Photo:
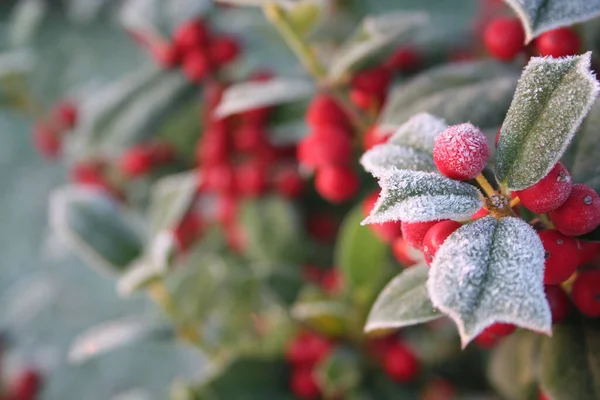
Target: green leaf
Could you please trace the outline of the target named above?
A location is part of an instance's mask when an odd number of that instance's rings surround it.
[[[426,113],[419,113],[398,128],[394,134],[383,144],[377,145],[362,156],[360,161],[365,170],[377,177],[383,175],[389,170],[394,168],[430,172],[436,172],[437,168],[434,163],[432,152],[435,139],[447,126],[444,121]]]
[[[600,101],[596,101],[584,121],[579,131],[575,136],[571,145],[567,152],[563,161],[567,166],[574,182],[587,184],[600,193],[600,165],[597,160],[600,159]]]
[[[258,108],[277,105],[310,98],[315,93],[315,87],[312,81],[304,79],[280,78],[276,78],[261,82],[249,81],[235,84],[226,89],[216,110],[215,114],[220,117],[225,117],[245,111]]]
[[[449,64],[427,70],[404,83],[395,86],[388,95],[387,100],[379,119],[379,125],[394,129],[409,120],[413,115],[423,112],[427,112],[445,120],[450,126],[468,121],[481,128],[494,127],[500,125],[510,104],[518,76],[517,71],[513,68],[490,61],[478,61],[474,62]]]
[[[525,29],[526,37],[525,43],[529,42],[540,34],[550,30],[565,26],[570,26],[574,24],[592,19],[600,15],[600,3],[596,0],[571,0],[567,1],[559,0],[505,0],[514,10],[521,20]]]
[[[502,126],[496,153],[496,176],[500,182],[515,190],[523,189],[536,183],[546,175],[561,157],[579,126],[591,107],[598,93],[598,82],[590,70],[590,62],[591,52],[584,55],[557,59],[547,58],[532,58],[524,70],[518,84],[512,103]]]
[[[125,210],[105,193],[101,191],[69,186],[55,191],[52,195],[50,201],[50,226],[64,240],[89,264],[105,272],[120,273],[135,259],[141,254],[144,238],[138,218]]]
[[[407,41],[415,36],[416,32],[427,24],[428,20],[427,14],[420,12],[393,12],[374,16],[367,16],[351,37],[347,40],[333,56],[333,60],[329,68],[329,79],[335,81],[347,74],[356,71],[370,58],[385,50],[395,42]]]
[[[348,317],[351,315],[351,311],[346,304],[340,302],[323,300],[323,301],[300,302],[295,304],[292,310],[292,316],[297,320],[304,323],[311,328],[327,336],[332,337],[343,335],[347,330]]]
[[[574,320],[555,325],[553,332],[553,336],[542,340],[539,362],[540,374],[540,388],[551,400],[568,400],[572,399],[591,400],[600,398],[600,326],[597,320]]]
[[[159,278],[164,274],[164,270],[158,269],[152,262],[142,258],[142,259],[135,260],[119,278],[117,282],[117,292],[124,297],[128,296],[145,287]]]
[[[241,208],[240,220],[245,240],[247,241],[246,250],[247,255],[256,260],[272,262],[280,261],[285,262],[301,261],[304,253],[304,240],[302,226],[298,212],[293,205],[279,197],[273,196],[245,202]]]
[[[551,313],[544,291],[543,281],[544,267],[544,250],[539,236],[527,223],[518,218],[508,217],[498,220],[492,217],[484,217],[464,225],[449,236],[437,252],[431,267],[427,284],[428,293],[433,305],[453,319],[457,324],[463,347],[487,327],[497,322],[511,323],[529,329],[549,334],[551,330]]]
[[[377,238],[370,228],[360,224],[363,216],[361,207],[356,207],[346,216],[340,230],[335,248],[335,263],[342,273],[344,283],[348,285],[349,290],[362,302],[366,301],[372,297],[373,291],[378,289],[383,277],[387,252],[387,245]]]
[[[455,181],[435,173],[406,170],[390,169],[379,177],[379,184],[382,189],[379,197],[369,216],[361,224],[383,223],[391,221],[422,222],[446,219],[466,219],[483,206],[479,190],[473,186],[462,182]]]
[[[331,398],[343,396],[359,386],[362,378],[361,367],[361,361],[355,351],[351,349],[343,347],[338,347],[323,360],[318,365],[315,372],[317,381],[325,397]]]
[[[494,385],[495,389],[505,398],[511,400],[528,400],[534,398],[537,394],[538,390],[537,383],[537,375],[541,337],[537,334],[533,332],[525,330],[519,330],[502,341],[493,351],[488,368],[488,374],[490,382]]]
[[[382,329],[394,329],[426,322],[444,316],[436,310],[430,301],[426,286],[429,269],[428,265],[422,264],[407,269],[397,276],[381,291],[370,312],[365,327],[365,332],[370,332]]]

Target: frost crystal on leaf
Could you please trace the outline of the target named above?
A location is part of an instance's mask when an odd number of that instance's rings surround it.
[[[445,121],[430,114],[423,112],[417,114],[412,117],[405,123],[398,128],[388,141],[389,144],[407,146],[426,153],[432,153],[436,137],[448,127]]]
[[[579,126],[591,107],[598,93],[598,83],[590,70],[590,51],[584,55],[557,59],[549,58],[533,58],[524,70],[518,84],[512,103],[502,126],[496,153],[496,175],[499,181],[516,190],[524,189],[536,183],[547,174],[561,157]]]
[[[540,34],[547,31],[564,26],[570,26],[576,23],[586,21],[594,18],[600,14],[600,1],[596,0],[505,0],[516,12],[524,25],[527,43]]]
[[[465,219],[481,208],[483,204],[479,190],[473,186],[447,178],[435,173],[427,172],[393,169],[385,171],[379,178],[379,183],[382,189],[380,196],[370,214],[361,224],[381,223],[390,221],[423,222],[444,219]]]
[[[543,281],[544,267],[544,249],[537,233],[526,223],[520,219],[509,217],[499,220],[492,217],[484,217],[465,225],[450,235],[438,251],[432,264],[427,285],[428,292],[433,305],[452,318],[457,324],[463,347],[487,327],[496,322],[510,323],[536,331],[551,334],[551,313],[544,291]]]

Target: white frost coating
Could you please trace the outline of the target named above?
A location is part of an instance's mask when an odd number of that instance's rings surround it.
[[[594,18],[600,14],[600,0],[505,0],[514,10],[521,20],[524,27],[526,36],[525,41],[526,44],[539,35],[544,32],[561,27],[574,25],[576,23],[586,21]]]
[[[511,217],[498,220],[492,217],[483,217],[463,226],[450,235],[438,251],[431,266],[427,287],[433,305],[452,318],[457,324],[463,348],[487,327],[496,322],[510,323],[535,331],[551,334],[551,313],[544,291],[543,279],[544,271],[544,249],[537,233],[526,223],[520,219]]]
[[[496,153],[496,174],[499,181],[506,182],[511,189],[520,190],[535,184],[547,174],[561,157],[582,121],[589,111],[598,93],[598,83],[590,68],[591,51],[583,55],[557,59],[536,57],[531,60],[524,70],[518,84],[509,110],[503,123]]]
[[[405,123],[401,125],[389,139],[387,143],[391,144],[407,146],[426,153],[432,153],[436,137],[449,126],[444,120],[436,117],[428,113],[423,112],[417,114],[412,117]]]
[[[435,173],[394,169],[386,170],[380,178],[379,183],[382,189],[379,197],[369,216],[362,223],[363,225],[393,221],[422,222],[444,219],[461,220],[467,218],[483,206],[482,197],[478,189],[468,184],[452,180]]]
[[[389,282],[379,295],[369,314],[365,328],[365,332],[384,329],[398,328],[422,323],[436,319],[442,316],[440,312],[435,310],[427,294],[426,284],[429,268],[425,263],[408,268]]]
[[[361,157],[360,161],[365,170],[376,177],[380,177],[388,170],[392,168],[413,170],[420,171],[435,172],[437,169],[430,154],[424,153],[409,147],[384,143],[376,146],[368,151]]]

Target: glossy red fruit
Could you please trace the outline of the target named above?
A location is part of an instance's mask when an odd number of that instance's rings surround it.
[[[414,265],[418,262],[418,258],[415,253],[419,251],[410,246],[403,237],[398,237],[392,241],[392,253],[396,261],[400,264],[405,267],[410,267]]]
[[[176,67],[181,61],[182,55],[178,48],[175,45],[167,43],[161,43],[159,44],[155,44],[150,47],[150,50],[152,57],[159,66],[165,69],[170,69]]]
[[[579,266],[583,266],[593,261],[596,257],[600,251],[600,242],[589,242],[578,240],[579,254]]]
[[[358,191],[360,183],[357,173],[351,168],[343,166],[327,166],[317,171],[315,179],[315,189],[325,199],[333,203],[341,203],[350,200]]]
[[[152,160],[151,154],[146,146],[139,145],[131,148],[124,153],[119,160],[119,169],[126,176],[135,178],[146,175],[154,166]]]
[[[346,129],[349,125],[349,121],[346,114],[333,98],[323,93],[319,93],[313,98],[310,103],[305,116],[306,123],[312,128],[327,125],[333,125]]]
[[[525,46],[525,33],[522,24],[518,18],[510,18],[502,17],[491,21],[487,26],[483,34],[483,41],[488,52],[495,58],[505,61],[509,61],[515,58],[518,54],[524,50]]]
[[[481,218],[488,215],[489,213],[489,211],[483,207],[482,208],[473,214],[471,215],[470,219],[472,220],[476,219]]]
[[[236,219],[237,213],[238,199],[236,195],[225,193],[227,194],[221,194],[217,197],[216,208],[216,218],[218,222],[224,225],[231,223]]]
[[[266,131],[262,125],[250,124],[247,123],[240,126],[233,132],[233,145],[236,150],[243,153],[252,153],[259,150],[266,140]]]
[[[462,226],[459,222],[449,220],[447,221],[443,221],[436,224],[428,230],[423,239],[423,251],[426,263],[430,266],[438,250],[448,237],[455,231]]]
[[[595,318],[600,317],[600,270],[588,270],[586,271],[582,271],[577,277],[573,285],[571,294],[573,301],[580,312],[590,317]]]
[[[479,175],[485,166],[489,155],[489,151],[487,140],[481,131],[470,123],[466,123],[448,127],[436,138],[433,153],[434,161],[437,167],[442,174],[451,179],[462,180],[472,179]]]
[[[363,146],[365,151],[369,150],[377,145],[385,143],[389,139],[390,132],[382,132],[381,129],[374,125],[367,131],[363,139]]]
[[[409,245],[420,250],[422,249],[423,245],[423,241],[427,232],[435,225],[440,222],[439,219],[438,221],[420,222],[411,223],[405,222],[402,223],[402,235]]]
[[[314,239],[324,243],[331,243],[335,239],[339,224],[339,222],[334,215],[327,213],[313,213],[308,215],[306,222],[306,229]]]
[[[35,400],[41,388],[42,382],[42,377],[38,371],[31,369],[27,369],[16,376],[13,382],[10,383],[8,389],[9,399],[22,400]]]
[[[221,125],[213,125],[205,131],[201,139],[197,142],[195,156],[199,165],[208,166],[226,162],[230,152],[229,138],[225,127]]]
[[[289,363],[296,367],[312,367],[327,356],[332,349],[332,343],[326,338],[315,333],[309,332],[303,332],[289,342],[286,348],[286,358]]]
[[[389,378],[396,382],[403,383],[416,379],[420,372],[420,363],[412,351],[407,347],[397,342],[395,345],[391,346],[388,350],[384,360],[384,370]]]
[[[293,369],[290,381],[290,388],[294,395],[301,399],[317,399],[320,394],[320,390],[311,368],[302,367],[302,368]]]
[[[566,236],[555,230],[543,230],[538,233],[544,247],[545,255],[544,283],[552,285],[561,283],[568,279],[575,271],[579,264],[579,251],[576,240],[571,237]]]
[[[552,316],[552,323],[557,324],[563,321],[567,316],[569,312],[571,307],[571,303],[568,295],[560,285],[545,285],[545,294],[551,310]]]
[[[391,78],[391,74],[388,68],[378,66],[356,73],[351,82],[351,90],[356,90],[367,93],[374,94],[378,96],[383,96],[387,91]]]
[[[385,62],[384,65],[388,68],[395,71],[403,73],[411,72],[417,69],[421,62],[421,57],[419,53],[416,49],[409,46],[403,46],[394,51],[388,58]]]
[[[223,35],[215,38],[211,42],[209,46],[209,57],[213,65],[221,66],[234,60],[239,54],[241,49],[238,40],[233,37]]]
[[[219,164],[207,166],[201,171],[200,176],[202,180],[200,183],[201,189],[218,192],[222,194],[233,194],[237,192],[237,184],[235,171],[232,165],[225,163],[223,164]]]
[[[581,41],[575,30],[569,27],[563,27],[543,33],[537,37],[534,43],[536,48],[542,56],[562,57],[574,55],[578,54],[581,47]]]
[[[391,242],[402,234],[401,225],[401,221],[397,221],[393,222],[387,222],[379,224],[368,224],[369,228],[384,242]],[[362,206],[363,210],[363,214],[366,218],[369,215],[375,204],[378,198],[379,194],[378,192],[374,192],[365,198]]]
[[[199,83],[209,74],[211,70],[211,66],[210,61],[208,57],[204,51],[200,50],[193,50],[186,53],[183,60],[182,68],[183,72],[190,82],[195,83]]]
[[[175,240],[175,244],[180,252],[184,252],[188,250],[194,242],[201,234],[204,227],[203,221],[200,215],[191,211],[190,213],[186,214],[178,225],[174,230],[173,233]]]
[[[569,198],[556,210],[550,212],[549,216],[556,229],[568,236],[579,236],[590,232],[597,228],[600,224],[600,198],[596,192],[588,186],[583,184],[574,184]]]
[[[516,330],[516,326],[512,324],[506,323],[502,323],[498,322],[493,324],[486,328],[483,332],[500,337],[507,336],[511,334]]]
[[[571,177],[567,169],[562,163],[558,162],[547,175],[534,185],[522,190],[516,192],[523,206],[535,213],[546,213],[554,210],[561,206],[568,198],[572,189],[572,182]]]
[[[63,100],[57,104],[52,113],[54,119],[60,127],[66,129],[70,129],[74,128],[77,123],[78,119],[78,110],[74,103],[68,100]]]
[[[338,269],[335,267],[325,271],[322,276],[320,283],[322,288],[326,293],[331,294],[336,294],[340,292],[343,288],[343,279]]]
[[[37,123],[33,128],[33,143],[36,149],[41,155],[47,159],[54,159],[58,157],[61,149],[61,140],[58,132],[48,125],[44,123]]]
[[[174,43],[182,52],[186,53],[192,50],[203,48],[207,45],[209,38],[209,32],[205,23],[200,20],[193,20],[184,23],[177,27],[173,34],[173,39]]]
[[[267,170],[261,163],[254,161],[248,161],[243,163],[236,168],[236,187],[239,194],[246,197],[257,197],[266,192],[268,186],[267,177]]]
[[[477,346],[478,347],[484,349],[488,349],[492,348],[499,342],[501,338],[495,335],[487,333],[484,331],[475,337],[474,342]]]
[[[301,141],[298,146],[297,150],[297,154],[299,162],[308,167],[315,168],[320,168],[333,165],[339,165],[341,166],[350,164],[352,157],[352,144],[350,139],[345,130],[332,126],[324,126],[319,128]]]
[[[289,199],[293,199],[302,195],[306,186],[304,181],[298,172],[297,167],[283,167],[276,173],[275,180],[275,188],[279,194]]]

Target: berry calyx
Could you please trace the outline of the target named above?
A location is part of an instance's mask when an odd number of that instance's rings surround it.
[[[570,56],[578,54],[581,47],[581,41],[578,34],[571,27],[563,27],[542,33],[535,41],[534,44],[536,48],[542,56],[551,56],[556,58],[561,57]]]
[[[298,368],[293,370],[290,380],[290,387],[295,396],[301,399],[314,399],[319,397],[320,393],[320,389],[314,376],[312,368]]]
[[[391,242],[402,234],[401,221],[395,221],[393,222],[387,222],[379,224],[372,224],[368,225],[371,230],[384,242]],[[363,202],[363,214],[365,217],[369,215],[375,204],[378,198],[379,194],[378,192],[374,192],[369,195]]]
[[[496,18],[488,24],[483,34],[483,41],[488,52],[494,57],[503,61],[509,61],[513,59],[525,49],[525,32],[519,18],[503,18]]]
[[[448,127],[436,138],[433,153],[434,162],[441,173],[450,179],[463,180],[472,179],[479,175],[485,166],[489,155],[489,150],[486,138],[481,131],[470,123],[465,123]]]
[[[579,236],[590,232],[597,228],[600,224],[600,198],[596,192],[589,186],[582,184],[574,184],[572,188],[570,195],[566,201],[557,209],[549,213],[549,216],[556,229],[562,233],[569,236]]]
[[[545,253],[544,283],[550,285],[559,284],[565,281],[574,273],[578,266],[579,262],[579,251],[576,240],[555,230],[544,230],[538,233],[543,245]]]
[[[420,374],[420,363],[412,351],[407,347],[400,343],[396,343],[388,348],[384,360],[384,370],[388,377],[394,381],[400,383],[412,381]]]
[[[341,166],[328,166],[316,172],[315,187],[318,193],[324,198],[333,203],[341,203],[350,199],[357,193],[360,183],[356,172],[350,168]]]
[[[522,190],[516,192],[522,204],[531,211],[539,214],[549,212],[554,210],[561,206],[568,198],[572,189],[572,182],[571,177],[567,169],[562,163],[558,162],[547,175],[534,185]]]
[[[455,231],[462,226],[459,222],[449,220],[447,221],[443,221],[436,224],[428,230],[423,239],[423,251],[426,263],[430,266],[438,250],[448,237]]]
[[[551,311],[552,315],[552,323],[557,324],[563,321],[567,316],[571,308],[571,303],[568,295],[560,285],[546,285],[544,289],[547,300],[550,306]]]
[[[573,285],[571,294],[574,303],[581,313],[594,318],[600,317],[600,270],[589,270],[585,271],[582,271],[577,277]]]
[[[402,222],[402,235],[408,244],[413,247],[420,250],[423,248],[423,243],[426,233],[434,226],[440,222],[438,219],[437,221],[421,222],[410,223],[406,222]]]

